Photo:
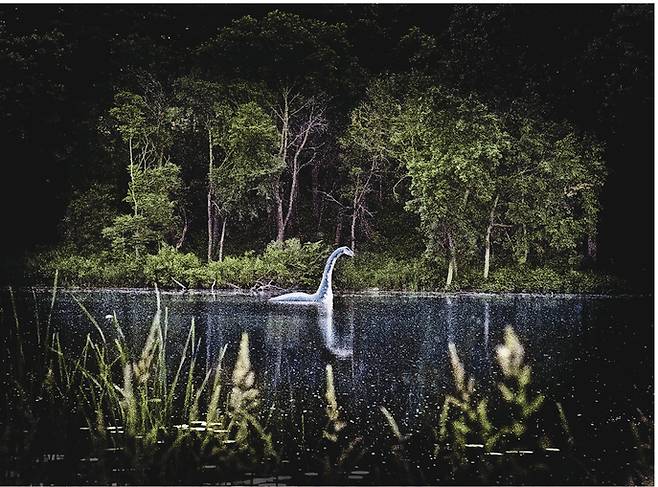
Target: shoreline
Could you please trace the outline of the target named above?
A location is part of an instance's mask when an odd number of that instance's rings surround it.
[[[508,297],[519,296],[557,298],[573,298],[577,297],[598,299],[641,298],[653,298],[653,293],[577,293],[561,292],[557,293],[524,291],[514,292],[462,291],[423,291],[381,290],[373,288],[355,291],[357,290],[334,291],[335,297],[367,297],[372,298],[383,297],[438,298],[461,297]],[[190,295],[203,296],[203,295],[224,297],[237,296],[268,298],[280,294],[277,292],[253,291],[247,288],[220,288],[213,290],[203,288],[177,289],[168,288],[164,289],[157,288],[162,295]],[[157,289],[153,287],[70,287],[60,286],[56,289],[68,292],[85,293],[96,293],[105,292],[135,294],[145,294],[152,293]],[[10,288],[17,290],[33,290],[37,292],[52,292],[53,287],[23,285],[15,287],[6,285],[1,288],[6,291]],[[292,289],[281,289],[281,293],[290,291]],[[309,291],[304,289],[295,289],[301,291]]]

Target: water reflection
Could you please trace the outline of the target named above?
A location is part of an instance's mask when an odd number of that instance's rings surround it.
[[[322,407],[326,363],[332,363],[341,405],[350,410],[351,417],[367,429],[369,422],[382,420],[370,412],[385,404],[404,429],[413,430],[422,416],[436,412],[436,402],[453,389],[447,350],[448,342],[454,342],[468,374],[476,378],[478,390],[496,389],[495,345],[501,341],[505,325],[513,325],[526,349],[526,355],[533,368],[533,385],[568,406],[575,429],[583,417],[595,425],[609,424],[625,410],[653,410],[652,356],[653,352],[651,299],[512,295],[482,295],[354,297],[336,298],[332,307],[272,304],[246,296],[165,294],[162,303],[168,308],[167,359],[171,361],[170,370],[176,371],[193,318],[196,325],[195,345],[199,343],[198,363],[213,368],[223,347],[228,346],[224,367],[232,368],[241,332],[249,332],[253,363],[264,398],[281,401],[293,415]],[[104,328],[108,342],[113,339],[111,323],[102,318],[114,311],[133,350],[141,350],[156,305],[153,293],[77,293],[77,297]],[[60,294],[53,315],[53,327],[60,331],[64,346],[77,354],[89,333],[93,338],[97,332],[69,294]],[[19,313],[27,331],[34,314],[31,293]],[[49,295],[44,292],[40,316],[48,315]],[[11,329],[13,322],[4,323],[5,329]]]
[[[490,301],[486,296],[483,300],[484,312],[483,322],[484,324],[483,329],[484,327],[484,346],[485,352],[488,357],[489,349],[489,335],[490,313]]]
[[[324,345],[327,350],[337,358],[342,360],[351,359],[353,355],[354,323],[354,309],[351,303],[347,307],[347,311],[344,315],[346,320],[334,321],[334,313],[333,304],[319,305],[317,311],[317,321],[324,340]]]

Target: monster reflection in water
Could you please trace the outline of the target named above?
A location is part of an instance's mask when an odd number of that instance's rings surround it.
[[[352,306],[349,306],[347,312],[347,323],[334,322],[333,304],[327,305],[318,305],[318,324],[324,340],[324,344],[327,350],[339,359],[350,359],[353,355],[354,321],[354,310]]]
[[[332,303],[317,303],[303,308],[294,306],[286,307],[279,306],[268,313],[268,334],[273,341],[282,342],[284,335],[289,345],[297,349],[302,345],[298,343],[300,333],[306,336],[312,323],[315,322],[321,338],[324,349],[336,358],[341,360],[348,359],[353,356],[354,320],[354,309],[352,303],[348,303],[336,317]]]

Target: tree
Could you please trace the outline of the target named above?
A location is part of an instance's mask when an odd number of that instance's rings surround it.
[[[215,157],[214,148],[216,147],[220,132],[225,129],[230,108],[228,89],[224,84],[199,79],[192,77],[184,77],[176,81],[176,96],[180,111],[181,127],[192,132],[200,132],[207,140],[207,196],[206,200],[207,220],[207,258],[209,262],[213,260],[216,252],[219,228],[219,217],[216,200],[214,179]]]
[[[337,127],[361,92],[365,77],[346,35],[346,25],[324,21],[274,9],[259,18],[248,16],[241,17],[222,29],[212,38],[200,46],[198,52],[206,71],[216,76],[229,72],[236,78],[264,84],[267,88],[275,122],[280,133],[279,156],[286,164],[280,178],[274,181],[271,193],[272,205],[270,209],[275,223],[275,240],[282,241],[290,230],[291,224],[298,219],[301,208],[300,197],[305,191],[305,183],[310,180],[315,219],[320,220],[319,200],[321,173],[329,159],[322,156],[333,153],[333,148],[328,147],[335,139],[328,133],[329,127]]]
[[[116,217],[112,225],[103,230],[103,234],[111,241],[113,250],[118,253],[122,254],[132,251],[138,256],[150,251],[157,251],[161,243],[177,240],[177,231],[180,223],[176,214],[177,198],[182,186],[179,167],[172,163],[168,162],[158,166],[144,169],[138,168],[133,171],[132,178],[129,184],[128,194],[124,200],[132,206],[133,213]]]
[[[144,95],[125,91],[118,92],[115,98],[115,104],[110,110],[113,127],[128,147],[128,169],[130,177],[128,188],[128,194],[124,200],[132,207],[132,214],[118,216],[112,225],[103,231],[104,235],[109,238],[115,251],[122,252],[134,251],[137,256],[148,250],[153,250],[162,242],[175,239],[179,220],[176,215],[176,199],[182,186],[179,167],[170,162],[169,151],[173,142],[173,134],[177,116],[176,110],[169,105],[161,85],[150,78],[144,86]]]
[[[350,124],[340,141],[342,152],[342,166],[347,175],[343,197],[347,202],[345,206],[351,208],[350,240],[352,249],[356,250],[357,239],[356,234],[357,227],[366,228],[367,217],[372,215],[369,206],[368,199],[374,190],[376,183],[381,184],[383,178],[391,169],[392,148],[390,142],[390,138],[396,118],[399,116],[399,111],[390,92],[390,82],[377,81],[368,88],[366,100],[352,111]]]
[[[274,9],[258,19],[248,15],[236,19],[199,47],[198,52],[202,66],[216,77],[229,72],[237,79],[264,83],[274,94],[287,88],[290,92],[303,86],[305,94],[326,93],[330,96],[341,95],[340,103],[348,104],[359,92],[358,88],[364,74],[354,55],[346,33],[346,25],[342,23],[331,23],[313,18],[306,18],[296,14]]]
[[[399,128],[393,135],[399,159],[404,165],[411,179],[410,191],[413,199],[408,202],[408,208],[418,213],[431,252],[435,252],[437,248],[443,248],[448,254],[448,267],[446,279],[446,287],[450,286],[458,270],[458,256],[476,248],[480,224],[483,218],[483,208],[496,205],[495,186],[496,170],[509,144],[501,119],[474,98],[464,99],[442,88],[432,87],[423,94],[414,94],[407,99],[401,114]],[[489,242],[485,241],[485,258],[488,259]]]
[[[223,257],[227,221],[229,217],[243,218],[254,215],[258,205],[249,200],[255,194],[265,196],[267,185],[283,167],[276,157],[277,129],[271,118],[261,106],[267,95],[261,86],[243,82],[230,82],[209,81],[187,76],[177,81],[177,96],[183,128],[188,131],[202,133],[207,141],[208,152],[207,165],[207,206],[208,236],[207,257],[209,262],[217,257],[221,261]]]
[[[118,199],[115,194],[115,187],[102,183],[93,183],[90,187],[82,191],[75,191],[69,204],[64,218],[62,222],[62,228],[65,239],[74,245],[78,251],[98,250],[102,246],[102,232],[105,227],[109,226],[117,215]]]
[[[281,242],[285,239],[286,231],[294,213],[299,195],[300,173],[303,168],[312,165],[317,155],[319,146],[322,142],[321,137],[327,129],[327,121],[325,116],[326,104],[321,97],[312,96],[308,97],[289,88],[283,88],[279,95],[278,103],[273,108],[279,133],[278,156],[283,163],[282,169],[274,179],[272,186],[276,227],[276,241]]]
[[[222,261],[226,226],[229,217],[240,219],[256,216],[257,210],[262,204],[262,200],[269,196],[269,189],[272,179],[281,171],[282,161],[277,157],[276,150],[279,138],[276,128],[269,115],[254,101],[240,104],[230,116],[226,129],[218,139],[218,144],[223,150],[225,157],[213,172],[211,181],[216,199],[216,208],[222,219],[222,229],[219,244],[219,260]]]
[[[534,254],[536,262],[545,262],[551,259],[563,260],[582,257],[584,246],[590,253],[596,239],[596,231],[600,206],[600,196],[606,173],[603,161],[603,149],[591,136],[581,135],[567,122],[557,122],[543,121],[525,110],[511,110],[506,116],[506,124],[512,136],[513,144],[509,159],[506,182],[506,202],[501,209],[501,216],[509,224],[510,242],[516,261],[523,264],[527,261],[530,254]]]
[[[482,274],[485,280],[489,277],[493,245],[502,234],[506,237],[500,247],[502,260],[511,259],[525,264],[531,251],[537,258],[536,263],[577,258],[585,240],[591,242],[596,232],[599,196],[604,178],[601,147],[590,137],[578,135],[570,124],[545,121],[546,116],[531,105],[518,104],[507,112],[497,113],[473,97],[466,98],[420,78],[410,78],[403,90],[396,83],[376,82],[368,91],[368,98],[352,112],[352,123],[342,141],[353,157],[358,155],[352,166],[353,227],[371,179],[388,166],[397,167],[410,181],[407,208],[418,214],[429,253],[446,252],[448,262],[446,286],[450,286],[457,273],[459,260],[483,260]]]

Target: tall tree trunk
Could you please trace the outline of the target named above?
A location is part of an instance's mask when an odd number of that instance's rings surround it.
[[[295,204],[297,198],[299,178],[300,164],[300,156],[307,143],[311,130],[310,119],[308,127],[305,131],[302,139],[293,156],[291,176],[291,184],[286,215],[283,221],[283,228],[281,234],[281,242],[283,239],[285,230],[292,217]]]
[[[132,136],[129,139],[129,148],[130,166],[129,166],[131,182],[131,190],[130,190],[133,201],[134,207],[134,215],[137,216],[138,214],[138,208],[135,191],[134,163],[133,149],[132,142]]]
[[[276,242],[283,242],[285,235],[285,223],[283,213],[283,207],[282,200],[279,193],[278,184],[275,194],[275,218],[277,230]]]
[[[356,230],[357,214],[355,211],[352,216],[351,229],[351,249],[356,252]]]
[[[451,233],[448,230],[447,236],[450,258],[448,267],[448,271],[446,279],[446,289],[452,284],[453,278],[457,276],[457,268],[456,251],[452,237]]]
[[[290,88],[285,88],[282,93],[283,108],[279,111],[275,109],[275,112],[281,123],[279,155],[285,166],[290,176],[290,186],[288,195],[280,181],[273,188],[277,211],[277,241],[283,241],[286,231],[295,214],[297,200],[299,192],[299,174],[302,168],[313,161],[313,157],[308,161],[303,161],[303,153],[309,149],[308,144],[312,134],[316,133],[324,127],[324,118],[323,109],[316,105],[316,100],[311,99],[299,106],[294,105],[296,99],[299,100],[300,94],[290,96],[291,92]],[[300,117],[299,113],[303,113],[304,120],[296,120],[295,116]]]
[[[449,262],[447,274],[445,288],[449,288],[451,284],[453,279],[454,263],[452,257]]]
[[[494,220],[496,208],[499,198],[497,194],[491,209],[489,223],[487,227],[485,238],[484,266],[483,273],[484,280],[488,279],[490,267],[491,243],[491,236],[494,224]]]
[[[523,240],[523,250],[522,254],[519,258],[519,264],[523,265],[527,263],[529,251],[529,246],[527,240],[527,228],[525,224],[522,224]]]
[[[321,211],[320,200],[320,185],[319,176],[321,165],[319,162],[315,162],[312,167],[311,177],[312,181],[312,201],[313,215],[319,227],[320,215]]]
[[[185,240],[186,235],[188,230],[188,220],[187,215],[184,209],[183,208],[183,213],[184,223],[180,238],[179,239],[175,246],[176,250],[179,250],[182,246]]]
[[[212,262],[214,247],[215,221],[213,203],[213,184],[212,180],[213,172],[213,147],[211,130],[209,127],[208,132],[209,157],[208,180],[207,209],[207,219],[208,235],[207,258],[208,262]]]
[[[288,165],[288,151],[289,121],[289,100],[288,98],[290,89],[283,89],[282,95],[284,107],[281,116],[281,129],[279,155],[284,164]],[[281,182],[277,181],[274,187],[274,196],[275,202],[277,234],[276,241],[283,242],[285,235],[285,229],[286,223],[284,219],[283,202],[283,192]]]
[[[223,217],[222,229],[219,244],[219,253],[218,260],[221,262],[223,259],[223,255],[224,243],[226,231],[227,217]]]
[[[597,259],[597,243],[596,236],[590,233],[587,240],[587,255],[591,262],[595,263]]]
[[[207,196],[207,231],[208,235],[207,254],[207,258],[208,262],[212,261],[214,228],[213,213],[214,210],[212,206],[212,194],[209,189]]]
[[[358,216],[359,211],[359,207],[358,178],[357,180],[357,186],[355,189],[352,208],[353,208],[352,214],[351,225],[351,231],[350,235],[351,239],[351,248],[354,252],[356,249],[356,227]]]
[[[336,228],[335,232],[334,245],[339,245],[340,242],[342,238],[343,215],[339,212],[337,219]]]

